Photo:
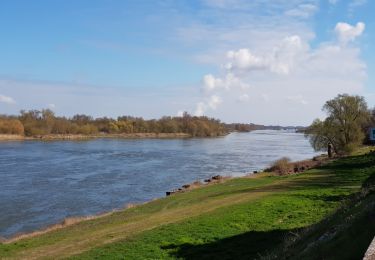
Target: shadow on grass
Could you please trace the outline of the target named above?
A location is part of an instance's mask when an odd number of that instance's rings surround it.
[[[270,231],[264,232],[253,231],[209,243],[199,245],[195,245],[187,243],[177,245],[175,244],[164,246],[161,248],[169,251],[171,256],[181,259],[193,260],[194,259],[256,259],[268,254],[270,249],[271,250],[282,243],[287,236],[298,231],[296,230],[274,230]]]
[[[210,196],[211,197],[223,196],[237,194],[252,192],[281,192],[292,189],[296,191],[301,190],[305,190],[321,188],[349,189],[354,186],[359,186],[373,172],[375,172],[375,155],[371,154],[372,155],[366,155],[343,158],[337,161],[333,161],[325,165],[320,166],[316,168],[317,172],[308,172],[295,176],[291,180],[286,180],[281,183],[273,184],[260,187],[255,187],[245,188],[235,191],[227,191],[219,192]],[[331,199],[337,201],[341,198]]]
[[[296,194],[292,195],[306,198],[312,200],[321,200],[329,202],[350,201],[354,199],[355,194],[349,194],[341,193],[340,190],[344,191],[354,185],[360,186],[365,179],[375,172],[375,156],[346,157],[338,163],[336,162],[320,167],[318,172],[307,173],[289,181],[280,184],[270,185],[265,187],[244,189],[234,192],[237,193],[274,191],[281,192],[292,189],[295,191],[306,190],[317,190],[327,188],[331,188],[340,194],[328,192],[320,194],[318,193]],[[161,248],[167,250],[171,256],[181,259],[258,259],[271,253],[276,248],[284,246],[284,241],[300,231],[301,230],[274,230],[266,232],[253,231],[203,244],[192,244],[188,243],[180,244],[170,244]],[[349,245],[352,241],[352,232],[351,227],[347,222],[351,217],[351,213],[349,217],[339,221],[337,216],[331,221],[323,220],[321,223],[317,224],[316,233],[313,240],[308,242],[318,241],[332,226],[336,226],[335,230],[343,226],[347,228],[342,232],[347,232],[349,238],[344,241],[345,235],[336,240],[330,242],[328,249],[320,247],[322,255],[329,254],[338,255],[341,251],[344,259],[347,252],[349,257],[356,254],[361,255],[369,240],[372,236],[364,236],[358,248]],[[356,231],[360,230],[360,234],[365,234],[364,228],[352,229]],[[360,219],[363,222],[368,226],[371,221],[367,221]],[[307,245],[306,243],[302,243],[301,252]],[[353,205],[346,207],[349,209],[358,202],[354,200]],[[339,215],[344,214],[341,212],[335,215]],[[346,249],[341,249],[342,244]],[[306,236],[304,241],[309,240]],[[375,177],[370,177],[371,181]],[[359,234],[355,236],[359,239]]]
[[[338,170],[342,170],[349,171],[354,170],[360,168],[365,168],[369,167],[374,166],[375,160],[375,154],[368,154],[370,155],[352,156],[346,157],[341,159],[338,161],[334,161],[325,165],[320,166],[319,168],[322,169],[333,170],[331,169]]]

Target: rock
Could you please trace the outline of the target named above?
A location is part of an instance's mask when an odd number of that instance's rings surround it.
[[[191,185],[190,184],[186,184],[182,186],[185,190],[186,189],[190,188]]]
[[[257,171],[253,171],[254,174],[257,174],[259,172]]]
[[[207,183],[211,182],[211,179],[205,179],[204,182],[208,182]]]
[[[223,178],[222,176],[218,175],[214,176],[210,179],[215,180],[219,180]]]

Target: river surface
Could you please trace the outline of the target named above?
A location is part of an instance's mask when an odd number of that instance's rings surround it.
[[[85,141],[36,141],[0,142],[0,236],[7,237],[23,232],[30,232],[61,221],[67,217],[97,214],[123,207],[129,203],[138,203],[165,196],[165,192],[196,180],[202,180],[217,174],[224,175],[241,176],[253,171],[263,169],[281,157],[286,156],[294,160],[310,158],[316,154],[302,134],[292,132],[264,130],[247,133],[233,133],[225,137],[197,139],[100,139]]]

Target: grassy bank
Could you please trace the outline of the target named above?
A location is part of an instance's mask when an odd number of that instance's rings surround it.
[[[43,234],[5,243],[0,246],[0,258],[23,258],[34,259],[44,257],[52,259],[70,257],[74,259],[116,258],[135,259],[251,259],[285,254],[296,255],[289,247],[292,243],[308,243],[295,245],[304,247],[319,238],[319,223],[327,223],[324,219],[333,213],[345,203],[352,201],[354,196],[360,192],[362,184],[375,172],[375,155],[358,155],[352,157],[344,158],[316,169],[310,170],[302,174],[281,177],[260,174],[255,178],[238,178],[157,200],[95,219],[84,221]],[[367,241],[367,236],[357,240],[361,245],[355,248],[342,245],[340,240],[335,240],[329,248],[332,255],[340,251],[342,256],[358,256],[364,253],[363,248],[367,247],[371,240]],[[365,224],[369,233],[374,234],[375,228],[364,214],[360,222]],[[289,238],[309,236],[301,240]],[[372,197],[366,197],[363,202]]]

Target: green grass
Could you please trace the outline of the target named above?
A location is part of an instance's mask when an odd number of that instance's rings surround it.
[[[367,179],[362,188],[360,193],[355,194],[345,201],[338,211],[327,217],[322,221],[310,227],[304,229],[296,235],[289,237],[273,254],[274,259],[311,259],[362,259],[364,254],[375,235],[375,173]]]
[[[306,228],[315,227],[340,207],[344,201],[350,201],[354,194],[359,192],[364,181],[375,172],[375,157],[371,155],[358,155],[341,159],[320,168],[311,170],[303,174],[282,177],[261,175],[257,178],[237,178],[218,184],[175,195],[103,217],[83,222],[34,237],[23,239],[13,243],[0,245],[0,258],[59,258],[70,257],[74,259],[198,259],[251,259],[271,256],[278,253],[294,255],[285,242],[296,234],[307,234]],[[309,236],[303,241],[315,241],[318,231],[315,236]],[[360,254],[364,253],[363,246],[356,249]],[[300,247],[307,246],[301,242]],[[367,243],[364,238],[362,245]]]

